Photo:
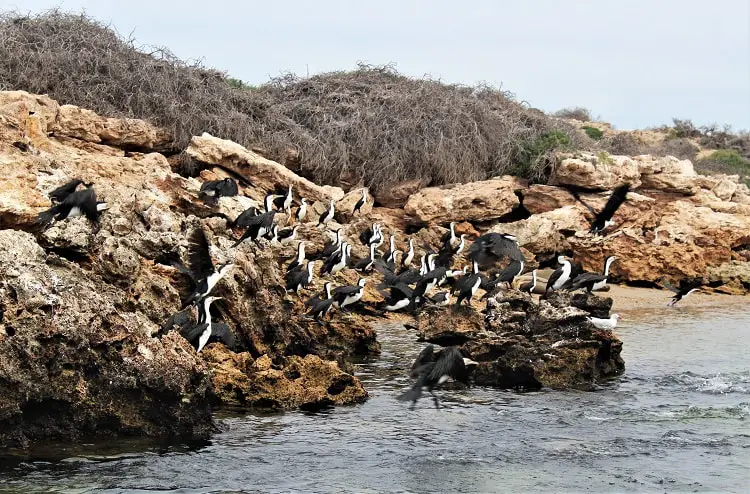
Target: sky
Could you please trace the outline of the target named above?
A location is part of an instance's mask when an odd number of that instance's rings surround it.
[[[642,128],[670,123],[673,117],[692,119],[695,124],[730,124],[736,129],[750,130],[750,0],[509,0],[505,1],[381,0],[361,3],[353,0],[279,1],[230,1],[56,0],[0,0],[0,9],[36,13],[55,7],[68,11],[84,12],[116,28],[122,35],[133,35],[139,44],[165,46],[182,59],[195,59],[254,85],[289,71],[302,75],[356,68],[357,63],[394,64],[401,74],[418,77],[426,75],[451,83],[473,84],[484,82],[513,92],[518,99],[547,112],[579,105],[621,129]]]

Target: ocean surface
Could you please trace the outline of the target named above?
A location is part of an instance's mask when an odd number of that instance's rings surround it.
[[[392,492],[431,493],[448,492],[750,492],[750,306],[692,309],[687,303],[682,308],[620,312],[624,317],[616,333],[624,342],[625,373],[593,392],[542,392],[520,393],[483,388],[438,392],[444,408],[436,410],[429,399],[421,400],[414,411],[394,397],[410,384],[404,372],[424,344],[415,342],[414,334],[397,325],[378,328],[383,355],[358,363],[358,375],[373,396],[366,404],[314,413],[228,416],[220,418],[225,430],[202,443],[165,445],[139,441],[119,441],[75,447],[51,447],[34,459],[4,460],[0,469],[0,492],[179,492],[352,492],[369,493]]]

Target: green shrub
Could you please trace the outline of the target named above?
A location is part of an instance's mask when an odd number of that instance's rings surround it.
[[[695,165],[696,171],[703,174],[718,173],[733,175],[740,175],[741,179],[747,183],[750,178],[750,160],[740,155],[737,151],[731,150],[718,150],[696,161]]]
[[[604,133],[603,131],[596,127],[588,126],[583,126],[582,129],[589,137],[593,139],[598,141],[599,140],[603,137]]]
[[[555,152],[570,149],[572,142],[569,135],[561,131],[551,131],[531,139],[525,140],[522,144],[522,148],[517,160],[512,165],[508,170],[508,174],[529,178],[532,182],[545,183],[555,159]]]

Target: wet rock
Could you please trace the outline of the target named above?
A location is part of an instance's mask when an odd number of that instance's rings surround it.
[[[235,354],[222,345],[210,345],[207,349],[204,357],[211,365],[213,370],[212,379],[213,385],[211,391],[216,401],[224,406],[230,406],[282,410],[294,408],[316,409],[337,405],[360,403],[366,400],[367,394],[357,378],[342,371],[336,362],[327,362],[314,355],[308,355],[304,357],[292,356],[284,359],[283,365],[276,365],[266,354],[254,360],[248,353]]]

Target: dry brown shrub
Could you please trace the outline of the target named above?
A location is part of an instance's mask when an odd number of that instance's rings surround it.
[[[329,73],[306,78],[287,75],[251,90],[228,79],[225,73],[179,60],[166,49],[141,47],[85,15],[74,15],[55,10],[34,16],[9,13],[0,17],[0,88],[46,93],[59,101],[92,109],[102,114],[147,119],[174,132],[176,152],[185,147],[191,136],[204,132],[266,150],[270,158],[282,161],[292,147],[299,152],[301,173],[320,183],[338,184],[340,177],[357,176],[376,191],[401,180],[428,177],[431,184],[472,181],[506,173],[520,174],[541,182],[545,181],[556,145],[578,146],[586,139],[565,123],[529,109],[514,100],[510,93],[487,86],[469,87],[445,84],[428,78],[411,79],[398,74],[392,67],[359,66],[355,71]]]

